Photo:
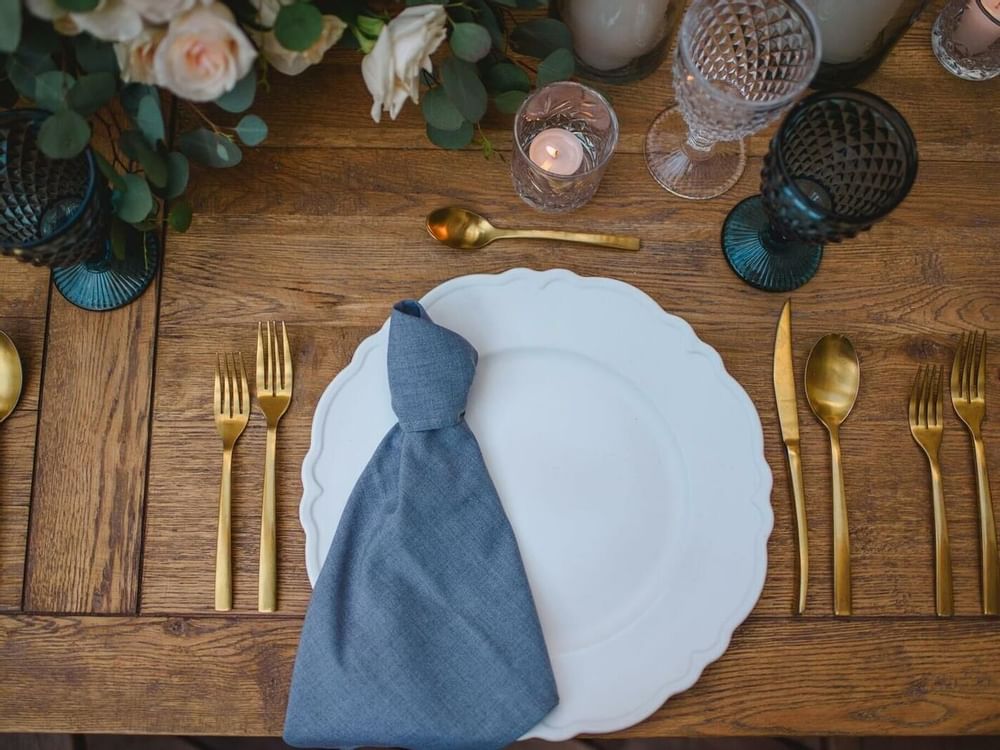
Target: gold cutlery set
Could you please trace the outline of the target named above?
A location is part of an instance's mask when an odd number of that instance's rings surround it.
[[[292,358],[285,324],[281,323],[282,349],[278,345],[277,324],[270,322],[257,325],[256,390],[258,406],[265,417],[267,431],[261,526],[258,592],[258,611],[273,612],[277,610],[277,562],[275,464],[278,423],[288,408],[292,395]],[[232,610],[231,495],[231,474],[233,448],[249,422],[251,400],[246,371],[241,353],[218,355],[215,375],[214,404],[215,422],[223,444],[223,465],[219,507],[216,565],[215,609],[221,611]]]
[[[860,365],[854,348],[846,337],[830,333],[816,342],[806,362],[805,393],[812,412],[830,433],[831,447],[833,526],[834,614],[851,615],[852,607],[849,527],[839,438],[840,428],[856,402],[860,381]],[[986,333],[962,334],[952,367],[950,385],[953,408],[972,436],[977,473],[980,533],[983,614],[1000,614],[1000,567],[995,526],[981,426],[985,413]],[[910,394],[908,415],[911,434],[928,458],[931,474],[935,553],[935,610],[940,617],[954,614],[950,548],[939,457],[943,426],[942,367],[935,366],[920,367]],[[795,513],[799,566],[798,614],[802,614],[806,608],[809,573],[808,531],[801,459],[796,389],[791,342],[791,300],[785,302],[778,324],[774,349],[773,376],[779,423],[788,463]]]

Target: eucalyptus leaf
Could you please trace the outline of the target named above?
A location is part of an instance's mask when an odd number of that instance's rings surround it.
[[[121,134],[119,142],[123,152],[131,159],[138,162],[142,167],[150,183],[161,189],[166,187],[168,179],[168,170],[166,160],[150,146],[143,134],[135,130],[128,130]]]
[[[264,120],[258,116],[253,114],[243,116],[235,128],[236,132],[242,142],[248,146],[257,146],[267,138],[268,128]]]
[[[242,159],[242,153],[238,146],[227,138],[206,128],[201,128],[183,133],[177,138],[178,149],[189,158],[209,166],[220,168],[236,166]]]
[[[539,87],[551,83],[568,79],[573,75],[575,68],[575,58],[573,52],[568,49],[558,49],[545,58],[538,66],[537,83]]]
[[[74,51],[78,63],[87,73],[98,73],[102,72],[117,73],[117,62],[112,44],[98,39],[87,33],[81,33],[73,38]]]
[[[470,122],[478,122],[485,114],[487,103],[487,92],[479,77],[476,66],[466,61],[453,57],[449,57],[443,63],[441,67],[443,86],[448,97],[464,118]]]
[[[128,243],[128,225],[116,216],[112,216],[111,225],[109,235],[111,246],[113,256],[120,261],[125,260]]]
[[[322,32],[323,21],[321,12],[314,6],[305,2],[297,2],[293,4],[281,6],[274,23],[273,31],[278,42],[287,49],[293,51],[304,51],[313,45],[319,38]]]
[[[5,67],[8,78],[19,94],[27,99],[34,100],[37,76],[42,73],[56,69],[52,58],[47,56],[37,57],[27,57],[17,54],[9,57]]]
[[[495,101],[497,107],[500,111],[508,114],[512,114],[516,113],[528,94],[522,91],[517,90],[502,93],[496,96]]]
[[[139,100],[134,122],[151,145],[155,146],[157,142],[165,141],[165,130],[159,95],[155,92],[146,94]]]
[[[78,13],[86,12],[94,10],[99,5],[99,0],[56,0],[55,4],[64,10],[71,12]]]
[[[249,73],[237,82],[232,90],[215,100],[215,104],[224,110],[231,113],[240,113],[245,111],[253,104],[257,87],[256,69],[251,69]]]
[[[485,76],[485,83],[490,90],[496,92],[522,91],[527,92],[531,89],[530,78],[524,69],[513,63],[506,62],[496,64],[488,69]]]
[[[493,44],[497,49],[503,49],[505,45],[505,26],[502,13],[485,0],[465,0],[466,4],[475,11],[474,21],[486,28],[491,37]]]
[[[448,97],[442,86],[428,91],[424,96],[421,103],[422,112],[427,123],[439,130],[457,130],[466,120]]]
[[[69,92],[67,99],[68,104],[75,110],[85,117],[94,113],[115,96],[117,83],[115,75],[107,72],[89,74],[81,76]]]
[[[488,54],[492,46],[492,39],[487,29],[483,26],[476,23],[457,23],[454,27],[450,41],[451,49],[457,57],[470,62],[476,62]]]
[[[557,49],[572,49],[572,35],[567,26],[560,21],[552,18],[543,18],[527,21],[514,28],[510,36],[512,47],[519,53],[542,59],[546,58]]]
[[[0,0],[0,53],[11,53],[15,51],[20,43],[22,26],[21,7],[21,0]]]
[[[189,177],[189,163],[187,158],[182,153],[176,152],[171,152],[166,156],[168,176],[165,191],[165,196],[169,199],[175,198],[182,194],[186,189]]]
[[[147,179],[140,174],[128,173],[123,176],[125,187],[114,192],[112,200],[115,207],[116,215],[124,221],[135,224],[146,219],[153,207],[153,198]]]
[[[96,163],[99,169],[104,176],[115,188],[124,189],[125,183],[120,174],[114,168],[114,167],[100,152],[93,150],[93,155]]]
[[[191,224],[193,212],[191,204],[187,201],[180,201],[171,207],[168,216],[168,222],[170,227],[176,231],[183,233],[187,231]]]
[[[158,97],[157,89],[152,85],[136,83],[129,83],[122,87],[119,93],[119,99],[124,109],[134,122],[138,114],[139,105],[143,98],[150,95]]]
[[[76,80],[70,75],[60,70],[53,70],[36,75],[34,91],[34,99],[38,106],[51,112],[55,112],[65,107],[67,95],[74,85]]]
[[[62,109],[48,117],[42,124],[39,130],[37,142],[41,151],[50,158],[57,159],[64,159],[76,156],[83,151],[90,139],[91,131],[87,122],[80,114],[68,109]]]
[[[22,15],[22,23],[21,40],[17,52],[20,56],[34,58],[52,56],[60,50],[63,38],[54,30],[52,22],[44,21],[30,13]]]
[[[460,149],[468,145],[472,141],[474,134],[473,125],[469,122],[465,122],[458,129],[452,130],[440,130],[428,123],[426,127],[427,136],[431,142],[440,147],[446,149]]]

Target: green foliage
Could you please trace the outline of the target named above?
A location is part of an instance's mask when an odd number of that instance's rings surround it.
[[[116,189],[112,196],[112,202],[115,207],[117,216],[128,223],[136,223],[144,221],[153,209],[154,205],[153,197],[148,182],[140,175],[132,173],[127,173],[122,176],[125,184],[124,188]]]
[[[133,121],[150,143],[154,145],[158,142],[165,142],[165,128],[161,108],[159,94],[151,91],[140,98]]]
[[[273,31],[279,43],[287,49],[294,51],[304,51],[313,45],[319,38],[322,32],[322,13],[314,6],[305,2],[297,2],[290,5],[281,6],[275,21]]]
[[[22,26],[21,11],[21,0],[0,0],[0,53],[10,53],[15,51],[20,43]]]
[[[189,178],[189,162],[186,156],[179,152],[169,152],[166,157],[167,167],[167,183],[164,193],[166,198],[171,199],[178,197],[186,190]]]
[[[172,206],[168,215],[168,225],[174,230],[183,233],[187,231],[191,224],[193,211],[191,204],[187,201],[180,201]]]
[[[484,85],[479,77],[476,66],[466,61],[451,57],[442,62],[441,73],[444,90],[451,102],[468,122],[477,122],[482,118],[486,111],[488,96]]]
[[[518,109],[527,97],[527,93],[522,91],[515,90],[513,91],[508,91],[498,95],[495,100],[496,106],[500,111],[508,114],[512,114],[516,113]]]
[[[53,70],[38,74],[35,79],[33,98],[38,106],[50,112],[55,112],[65,107],[67,94],[75,86],[75,80],[71,75],[59,70]]]
[[[451,101],[442,86],[427,91],[422,100],[422,112],[427,123],[437,129],[446,131],[455,130],[461,127],[465,121],[464,117]]]
[[[493,40],[489,32],[485,27],[475,23],[456,23],[450,41],[451,48],[456,57],[471,62],[477,62],[488,54],[493,44]]]
[[[98,6],[100,0],[56,0],[56,5],[65,10],[71,12],[85,12],[93,10]]]
[[[257,146],[267,138],[268,128],[264,120],[256,115],[250,114],[244,116],[236,125],[235,130],[241,141],[248,146]]]
[[[538,58],[545,58],[558,49],[572,49],[572,36],[568,28],[560,21],[550,18],[530,20],[516,27],[511,34],[511,43],[513,48],[522,54]]]
[[[74,53],[77,61],[83,70],[89,73],[117,73],[117,62],[112,43],[99,40],[87,33],[81,33],[73,38]]]
[[[537,76],[537,82],[539,86],[568,79],[573,75],[575,68],[575,57],[571,50],[563,48],[555,50],[540,63]]]
[[[460,149],[468,145],[472,141],[474,134],[474,129],[472,124],[468,122],[464,122],[458,129],[452,130],[442,130],[435,127],[428,123],[426,127],[426,131],[430,141],[441,148],[450,149]]]
[[[216,100],[215,104],[224,110],[231,113],[241,113],[250,108],[254,101],[257,88],[257,78],[256,71],[252,69],[248,74],[238,81],[233,89]]]
[[[177,144],[180,151],[189,158],[209,166],[222,168],[236,166],[242,159],[242,153],[238,146],[228,138],[221,134],[205,128],[199,128],[180,135],[177,140]]]
[[[87,145],[90,139],[91,131],[88,122],[79,114],[72,110],[63,108],[46,118],[39,129],[38,144],[41,151],[50,158],[57,159],[72,158],[81,153]]]
[[[105,72],[82,75],[70,89],[66,98],[70,107],[85,117],[92,115],[113,98],[116,92],[116,77],[111,73]]]
[[[122,133],[119,140],[119,144],[124,154],[130,159],[139,163],[142,167],[148,181],[154,186],[161,189],[166,187],[168,179],[168,169],[166,160],[155,150],[150,145],[142,134],[135,130],[129,130]]]

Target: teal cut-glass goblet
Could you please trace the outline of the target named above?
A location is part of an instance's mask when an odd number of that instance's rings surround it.
[[[140,232],[129,226],[126,230],[124,255],[120,258],[113,253],[110,238],[111,214],[110,192],[89,148],[71,159],[50,159],[42,153],[37,143],[38,131],[47,113],[35,110],[11,110],[0,114],[0,253],[32,264],[51,268],[55,286],[68,301],[84,309],[99,311],[115,309],[135,300],[148,286],[158,270],[159,247],[155,234]]]
[[[793,107],[773,138],[761,174],[761,194],[746,199],[735,206],[724,221],[721,246],[734,272],[750,285],[769,291],[789,291],[802,285],[817,272],[825,243],[841,241],[868,229],[891,212],[908,194],[917,173],[917,149],[913,133],[903,117],[885,100],[861,90],[818,92]]]

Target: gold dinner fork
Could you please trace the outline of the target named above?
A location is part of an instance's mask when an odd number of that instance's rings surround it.
[[[231,487],[232,455],[235,444],[247,426],[250,410],[250,398],[247,377],[241,353],[218,355],[214,382],[214,409],[216,426],[223,443],[223,463],[218,522],[215,591],[215,610],[228,612],[232,607],[231,532]]]
[[[998,559],[997,536],[992,504],[985,451],[981,431],[981,424],[985,416],[985,389],[986,335],[985,331],[963,333],[956,351],[951,374],[951,398],[956,413],[968,428],[973,440],[976,465],[980,529],[982,602],[984,614],[1000,614],[1000,563]]]
[[[928,458],[931,473],[935,547],[935,594],[937,616],[950,616],[954,614],[951,556],[939,456],[943,430],[942,403],[942,368],[938,366],[919,368],[913,385],[909,402],[909,425],[911,433]]]
[[[259,574],[258,609],[262,612],[272,612],[276,610],[277,571],[275,473],[276,437],[278,423],[288,408],[292,394],[292,361],[286,328],[282,321],[283,357],[278,348],[276,324],[268,321],[265,331],[259,322],[258,326],[257,349],[257,402],[267,421],[266,453],[261,528]]]

